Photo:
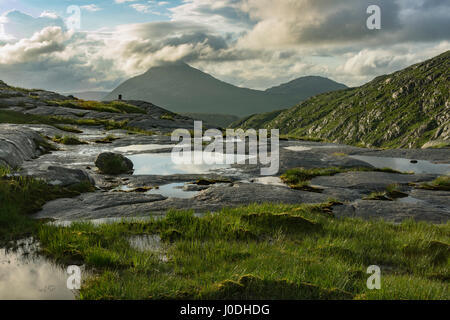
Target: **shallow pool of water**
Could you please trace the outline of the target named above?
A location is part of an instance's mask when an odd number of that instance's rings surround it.
[[[412,204],[424,203],[425,201],[415,198],[411,196],[406,196],[408,197],[399,198],[395,199],[395,201]]]
[[[95,226],[106,224],[111,224],[124,222],[125,223],[145,223],[154,220],[162,219],[166,217],[166,213],[153,213],[149,216],[135,217],[111,217],[95,219],[81,220],[58,220],[50,222],[47,224],[63,227],[68,227],[75,223],[91,223]],[[204,216],[204,213],[194,213],[194,216],[200,217]]]
[[[162,175],[185,174],[205,174],[211,171],[223,169],[228,169],[232,166],[226,162],[235,162],[239,160],[248,159],[248,156],[244,155],[220,154],[216,153],[202,152],[203,157],[199,159],[195,159],[192,157],[183,163],[178,163],[172,159],[172,155],[170,153],[148,154],[139,154],[126,156],[134,163],[134,175]],[[217,163],[208,164],[215,161]]]
[[[158,189],[152,189],[145,193],[150,194],[159,194],[165,197],[181,198],[185,199],[192,198],[198,195],[199,191],[187,191],[183,190],[184,184],[185,183],[173,183],[169,184],[160,186]]]
[[[311,147],[297,146],[291,146],[287,147],[284,147],[284,149],[291,151],[300,152],[304,151],[308,151],[312,149]]]
[[[12,251],[13,250],[0,249],[0,300],[75,300],[75,293],[67,288],[67,280],[69,276],[63,268],[58,266],[47,259],[36,254],[38,247],[30,238],[19,242],[19,249]]]
[[[114,151],[123,152],[133,152],[148,151],[172,148],[177,145],[173,144],[167,144],[163,145],[159,144],[144,144],[142,145],[131,145],[120,147],[118,147],[114,148]]]
[[[349,157],[366,162],[377,168],[389,168],[400,171],[405,172],[423,173],[434,174],[450,174],[450,164],[436,164],[429,161],[421,160],[417,160],[417,163],[411,163],[411,159],[369,156],[354,155]]]
[[[260,184],[269,185],[280,186],[287,187],[287,185],[283,183],[283,181],[278,177],[269,176],[267,177],[259,177],[252,180],[251,181],[251,182]]]

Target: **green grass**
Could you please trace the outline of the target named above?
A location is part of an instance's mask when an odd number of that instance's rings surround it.
[[[399,190],[400,186],[397,184],[391,184],[387,186],[385,191],[377,192],[373,192],[367,196],[362,199],[365,200],[374,200],[389,201],[393,201],[394,199],[407,197],[409,195]]]
[[[450,148],[450,142],[441,142],[443,143],[439,143],[435,145],[430,146],[429,149],[437,149]]]
[[[66,145],[82,145],[87,144],[87,142],[79,140],[77,137],[73,136],[69,136],[65,135],[66,136],[55,135],[57,136],[53,137],[52,141],[54,141],[54,142]]]
[[[300,136],[289,134],[281,134],[279,138],[281,140],[296,140],[301,141],[320,142],[329,142],[329,141],[323,138],[308,136]]]
[[[138,107],[122,102],[115,101],[109,102],[90,101],[78,100],[67,100],[63,101],[47,101],[47,103],[64,107],[71,108],[79,109],[90,110],[101,112],[120,113],[136,113],[145,114],[146,111]]]
[[[62,197],[70,197],[78,195],[83,192],[92,191],[93,187],[88,182],[84,182],[74,185],[69,188],[63,188],[49,185],[43,181],[28,177],[18,177],[10,175],[12,170],[4,167],[0,167],[0,243],[3,243],[26,236],[36,231],[38,223],[27,216],[36,212],[48,201]]]
[[[174,116],[171,114],[163,114],[160,118],[160,119],[165,120],[169,120],[173,121],[174,120]]]
[[[143,222],[125,222],[95,226],[89,223],[75,223],[68,227],[41,225],[38,235],[45,253],[63,263],[77,261],[96,271],[85,281],[80,292],[80,299],[352,299],[448,299],[450,224],[434,225],[409,221],[394,225],[383,221],[364,221],[360,219],[335,219],[330,214],[330,204],[310,205],[257,204],[228,210],[196,218],[191,211],[170,211],[165,218]],[[137,235],[158,235],[162,238],[161,251],[139,251],[131,247],[127,239]],[[369,275],[365,272],[370,265],[381,265],[381,290],[368,290],[365,284]],[[168,260],[162,260],[160,255],[166,255]]]
[[[104,144],[109,144],[116,140],[120,139],[119,138],[113,135],[107,135],[107,136],[101,139],[95,140],[95,143]]]
[[[418,188],[430,190],[435,190],[450,191],[450,177],[449,175],[445,175],[437,178],[431,182],[429,183],[424,183],[418,186],[420,187]]]
[[[350,168],[336,167],[329,167],[327,168],[313,168],[309,169],[303,168],[295,168],[287,170],[280,178],[293,189],[310,191],[319,190],[309,186],[309,181],[315,177],[322,176],[332,176],[336,174],[354,171],[378,172],[395,173],[399,173],[406,174],[389,168],[383,168],[379,169],[377,168],[355,167]],[[312,188],[311,190],[307,190],[308,188]]]
[[[381,191],[383,192],[373,192],[371,193],[367,196],[362,199],[364,200],[370,200],[387,201],[393,201],[393,199],[389,197],[385,191]]]
[[[55,125],[53,126],[63,131],[74,133],[78,133],[79,134],[83,133],[83,131],[71,126],[63,125]]]

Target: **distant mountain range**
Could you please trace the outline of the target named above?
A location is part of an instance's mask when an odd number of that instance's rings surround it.
[[[450,145],[450,50],[438,56],[389,75],[380,76],[360,87],[322,94],[311,98],[287,110],[272,112],[250,116],[231,125],[235,127],[250,128],[280,128],[280,133],[296,137],[319,138],[336,142],[358,145],[384,147],[404,147],[411,148]]]
[[[239,116],[244,116],[286,108],[298,103],[305,99],[318,94],[346,88],[346,86],[323,77],[303,77],[282,85],[264,91],[238,87],[219,80],[182,62],[150,68],[146,73],[127,80],[106,96],[104,100],[116,100],[120,94],[126,100],[142,100],[147,101],[179,113],[194,113],[223,114]]]

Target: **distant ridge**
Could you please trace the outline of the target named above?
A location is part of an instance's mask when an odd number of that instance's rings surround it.
[[[164,107],[174,112],[187,113],[228,114],[242,117],[257,113],[266,112],[289,107],[313,95],[347,87],[331,80],[320,77],[311,77],[301,78],[287,84],[263,91],[238,87],[217,79],[184,63],[174,63],[149,69],[146,73],[127,80],[106,96],[105,100],[112,100],[117,99],[118,95],[122,94],[124,99],[134,99],[147,101]]]

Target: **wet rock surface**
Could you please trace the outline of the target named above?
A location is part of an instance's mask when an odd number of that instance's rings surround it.
[[[402,174],[379,172],[360,172],[357,171],[342,173],[332,176],[327,176],[317,177],[311,180],[311,184],[331,188],[342,188],[358,190],[360,192],[384,191],[388,185],[395,184],[408,184],[414,182],[421,182],[433,180],[438,175],[422,174]]]
[[[0,165],[15,167],[20,166],[23,162],[37,157],[45,152],[45,149],[41,145],[44,140],[39,134],[32,130],[18,125],[8,124],[0,124]]]
[[[413,204],[394,201],[368,201],[361,201],[334,207],[333,212],[336,217],[358,217],[366,219],[381,219],[393,222],[400,222],[406,219],[413,219],[417,221],[425,221],[433,223],[446,223],[450,218],[450,211],[433,207],[428,204],[418,203]]]

